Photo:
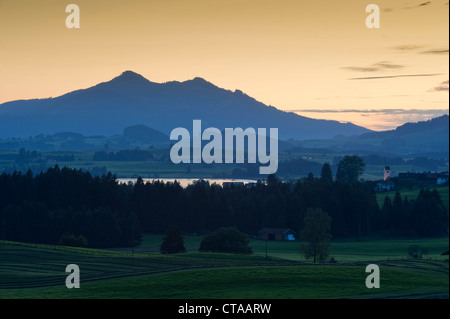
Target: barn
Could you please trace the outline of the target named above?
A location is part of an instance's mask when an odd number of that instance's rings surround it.
[[[295,240],[295,238],[296,232],[289,228],[262,228],[258,233],[260,239],[265,240],[275,240],[279,241],[284,240]]]

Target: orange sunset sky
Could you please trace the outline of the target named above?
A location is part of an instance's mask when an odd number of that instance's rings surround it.
[[[55,97],[74,90],[88,87],[112,79],[126,70],[131,70],[154,82],[183,81],[197,77],[202,77],[220,87],[231,90],[239,89],[263,103],[310,117],[347,121],[376,130],[390,129],[409,121],[423,120],[449,113],[449,48],[449,0],[415,1],[374,0],[369,1],[351,0],[338,1],[334,0],[311,1],[293,0],[93,0],[0,0],[0,103],[20,99]],[[365,24],[366,16],[365,8],[370,2],[380,6],[380,29],[368,29]],[[66,6],[71,3],[77,4],[80,9],[80,29],[66,29]]]

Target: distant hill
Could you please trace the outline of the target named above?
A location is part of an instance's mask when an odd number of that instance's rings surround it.
[[[279,128],[279,139],[327,139],[338,135],[351,136],[371,132],[367,129],[350,123],[313,119],[282,111],[259,102],[238,90],[234,92],[220,88],[201,78],[196,78],[183,82],[154,83],[131,71],[127,71],[110,81],[101,83],[90,88],[74,91],[55,98],[11,101],[0,105],[0,138],[35,136],[41,134],[54,134],[60,132],[73,132],[89,136],[96,135],[109,136],[122,134],[125,128],[137,125],[144,125],[168,135],[175,127],[184,127],[192,131],[192,119],[201,119],[203,128],[216,127],[222,130],[227,127]]]
[[[328,148],[334,150],[350,152],[353,151],[364,151],[408,155],[425,155],[440,154],[439,157],[449,153],[449,115],[445,115],[426,121],[422,121],[414,123],[407,123],[392,130],[380,132],[372,132],[353,137],[336,138],[327,140],[315,140],[295,142],[290,140],[289,143],[304,147]]]
[[[126,137],[138,140],[143,142],[150,143],[158,144],[163,143],[168,143],[170,139],[169,140],[169,136],[158,131],[148,127],[144,125],[136,125],[125,128],[123,134]]]

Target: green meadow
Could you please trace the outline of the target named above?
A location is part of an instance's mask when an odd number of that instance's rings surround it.
[[[169,154],[169,148],[160,148],[150,150],[160,159],[152,162],[142,161],[94,161],[93,158],[95,151],[54,151],[42,152],[42,156],[74,156],[74,160],[70,161],[58,160],[58,165],[62,167],[66,166],[71,168],[91,170],[99,167],[103,167],[108,171],[113,172],[118,178],[153,178],[157,177],[164,178],[232,178],[234,168],[243,168],[238,164],[220,164],[208,165],[186,164],[172,164],[169,159],[163,160],[161,158]],[[279,163],[295,159],[303,158],[310,162],[317,163],[323,165],[325,162],[332,163],[336,156],[341,156],[344,154],[337,152],[324,154],[320,152],[308,151],[303,150],[300,152],[294,150],[287,152],[279,152]],[[372,164],[367,164],[361,178],[368,181],[374,181],[383,179],[384,165]],[[0,151],[0,167],[18,167],[16,160],[18,151]],[[405,164],[401,165],[390,165],[392,171],[397,173],[401,172],[424,171],[429,169],[412,165]],[[54,166],[56,162],[41,162],[29,161],[21,169],[26,170],[27,167],[37,170],[49,166]],[[103,149],[104,145],[108,143],[107,139],[95,138],[93,141],[88,138],[86,142],[96,144],[97,150],[111,152],[114,150]],[[305,177],[306,174],[300,175],[297,173],[290,173],[285,176],[279,176],[288,179],[295,179]],[[449,171],[449,164],[437,167],[437,171]],[[54,147],[57,148],[61,145],[55,144]],[[319,171],[314,174],[318,175]],[[114,136],[110,139],[114,140]],[[144,147],[142,150],[148,149]]]
[[[359,240],[355,241],[347,240],[339,240],[335,239],[331,241],[330,251],[329,255],[339,262],[354,262],[378,260],[400,260],[408,258],[407,254],[409,246],[415,244],[427,249],[428,253],[423,257],[424,259],[441,260],[447,259],[440,254],[448,249],[448,238],[427,238],[425,239],[383,239]],[[266,246],[268,256],[287,260],[303,262],[308,262],[300,252],[300,243],[297,241],[265,241],[257,239],[251,239],[249,244],[252,249],[255,256],[266,256]],[[144,235],[142,245],[135,251],[147,253],[158,253],[161,242],[164,235],[155,235]],[[184,240],[187,251],[192,253],[197,252],[202,238],[200,235],[185,235]],[[129,249],[120,249],[119,251],[132,251]]]
[[[448,238],[419,240],[353,241],[332,242],[331,255],[339,262],[333,263],[315,264],[304,259],[298,252],[298,242],[268,242],[266,255],[266,241],[251,240],[254,255],[240,255],[196,252],[201,236],[185,236],[188,253],[163,256],[156,251],[162,236],[153,235],[145,237],[142,246],[135,250],[105,250],[7,242],[0,242],[0,298],[54,299],[67,298],[93,299],[98,298],[151,299],[244,298],[291,299],[318,298],[448,298],[449,281],[448,256],[440,256],[441,252],[448,249]],[[80,289],[69,289],[65,287],[65,267],[69,264],[77,264],[80,269]],[[380,266],[380,289],[368,289],[365,285],[366,273],[365,268],[370,262]],[[416,242],[430,251],[423,259],[410,259],[406,257],[407,247]]]

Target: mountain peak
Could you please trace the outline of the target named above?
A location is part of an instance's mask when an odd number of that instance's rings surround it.
[[[126,70],[128,71],[125,71],[120,75],[112,80],[113,81],[119,81],[125,83],[133,84],[142,83],[146,83],[151,82],[145,78],[141,75],[130,70]]]
[[[195,77],[194,79],[188,80],[184,82],[182,82],[191,86],[197,87],[208,88],[208,87],[212,88],[212,87],[216,88],[216,86],[210,82],[209,82],[203,78],[199,77]]]
[[[204,79],[205,78],[199,77],[195,77],[195,78],[190,81],[192,81],[200,83],[210,83]]]

